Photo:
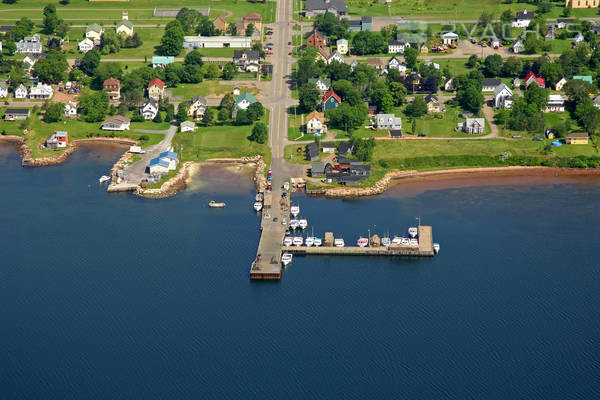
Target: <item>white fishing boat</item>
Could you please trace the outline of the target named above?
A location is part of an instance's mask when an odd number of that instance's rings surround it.
[[[299,224],[298,220],[294,219],[291,220],[289,225],[292,230],[296,230],[299,226]]]
[[[296,217],[300,212],[300,207],[297,205],[292,205],[290,208],[290,212],[293,217]]]
[[[257,201],[257,202],[254,203],[254,209],[258,212],[259,210],[260,212],[263,206],[262,203]]]
[[[99,183],[101,184],[105,182],[110,180],[112,178],[109,176],[104,175],[99,178]]]
[[[392,244],[397,245],[402,243],[402,238],[398,236],[394,236],[394,238],[392,240]]]
[[[260,202],[262,202],[264,200],[264,196],[263,193],[259,193],[261,192],[257,193],[255,197],[255,201]]]
[[[291,246],[293,242],[293,238],[291,236],[287,236],[284,238],[283,245],[287,247]]]
[[[435,253],[439,253],[440,247],[439,243],[435,243],[434,242],[433,247]]]
[[[357,241],[357,245],[360,247],[365,247],[369,244],[369,240],[368,238],[360,237],[359,238]]]
[[[299,219],[298,222],[300,229],[306,229],[308,225],[308,221],[305,219]]]
[[[318,247],[322,245],[322,239],[317,237],[315,237],[314,240],[314,246]]]
[[[411,237],[411,238],[415,238],[417,236],[418,232],[418,228],[416,227],[410,227],[408,230],[408,232]]]
[[[314,240],[315,238],[311,236],[310,236],[305,239],[305,245],[309,247],[313,246],[314,244]]]
[[[409,245],[412,246],[418,246],[418,240],[414,238],[412,239],[410,239]]]
[[[410,245],[410,240],[407,238],[403,238],[405,237],[401,238],[401,244],[404,245]]]
[[[382,238],[381,239],[381,245],[385,247],[392,245],[390,244],[392,243],[390,238],[388,237],[384,237]]]
[[[285,266],[289,265],[292,261],[293,255],[290,253],[284,253],[281,258],[281,261],[284,266]]]
[[[337,247],[344,247],[345,245],[344,240],[341,238],[338,238],[334,239],[334,246]]]
[[[293,238],[293,245],[296,246],[303,246],[301,245],[305,242],[304,241],[303,237],[299,236]]]
[[[226,203],[222,202],[216,202],[213,200],[212,199],[209,203],[209,207],[214,208],[222,208],[226,207]]]

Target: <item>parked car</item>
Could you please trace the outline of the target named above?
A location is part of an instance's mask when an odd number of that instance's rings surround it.
[[[533,141],[540,141],[544,140],[540,137],[537,136],[533,137]]]
[[[288,45],[292,45],[292,42],[290,41],[289,40]]]
[[[289,52],[288,55],[291,56],[292,54],[292,52]]]
[[[418,137],[426,137],[426,134],[422,132],[421,131],[418,135]]]
[[[511,137],[513,138],[521,138],[521,135],[516,134]]]

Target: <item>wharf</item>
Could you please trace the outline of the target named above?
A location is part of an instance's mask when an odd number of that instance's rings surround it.
[[[343,247],[325,246],[315,247],[299,246],[281,247],[281,250],[287,252],[297,255],[327,255],[350,256],[397,256],[420,257],[434,257],[432,237],[432,226],[419,226],[419,246],[398,245],[369,247],[361,247],[353,246]]]

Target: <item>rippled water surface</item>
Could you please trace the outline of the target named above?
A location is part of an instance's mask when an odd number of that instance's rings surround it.
[[[597,253],[600,229],[600,183],[597,179],[527,182],[509,180],[498,186],[400,186],[378,198],[348,201],[294,197],[317,234],[331,230],[351,241],[372,231],[403,234],[419,215],[433,230],[443,249],[435,259],[419,260],[376,258],[296,257],[278,283],[252,283],[247,273],[258,242],[258,218],[252,209],[253,186],[248,177],[207,168],[188,190],[170,199],[148,200],[125,194],[109,195],[96,183],[123,151],[115,147],[82,148],[65,165],[24,170],[14,149],[0,146],[0,238],[0,398],[7,399],[254,399],[365,398],[500,399],[598,398],[600,394],[600,266]],[[210,199],[227,202],[227,209],[208,209]]]

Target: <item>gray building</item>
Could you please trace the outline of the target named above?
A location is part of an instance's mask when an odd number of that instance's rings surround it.
[[[313,17],[320,14],[324,14],[328,12],[332,13],[337,16],[346,15],[348,12],[348,8],[344,0],[307,0],[305,6],[305,15],[308,17]]]
[[[38,54],[42,53],[42,44],[40,36],[37,34],[31,37],[26,37],[20,41],[15,43],[16,47],[16,53],[21,54]]]

